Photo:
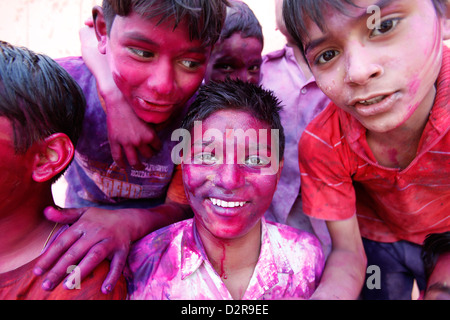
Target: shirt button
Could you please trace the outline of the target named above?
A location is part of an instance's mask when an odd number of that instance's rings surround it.
[[[307,89],[305,88],[304,87],[301,91],[302,94],[306,94],[307,93]]]

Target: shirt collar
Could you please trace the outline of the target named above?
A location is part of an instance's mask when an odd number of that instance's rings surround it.
[[[256,267],[255,274],[268,275],[261,277],[269,288],[272,286],[269,282],[273,280],[278,282],[278,278],[274,279],[270,274],[283,273],[293,274],[292,268],[290,265],[281,245],[276,241],[271,241],[267,224],[264,218],[262,218],[262,239],[260,256]],[[183,280],[198,270],[207,257],[204,247],[196,229],[194,220],[193,219],[191,226],[185,229],[183,235],[181,243],[181,276]]]
[[[194,273],[201,265],[206,258],[206,254],[195,227],[195,221],[193,218],[192,221],[191,226],[184,230],[182,239],[181,244],[181,276],[182,280]]]

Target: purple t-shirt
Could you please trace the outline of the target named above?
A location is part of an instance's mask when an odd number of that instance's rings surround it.
[[[75,79],[85,95],[87,106],[81,135],[77,145],[74,160],[68,169],[65,175],[68,185],[65,206],[70,207],[97,206],[108,207],[152,207],[163,203],[166,195],[167,188],[171,180],[174,168],[174,164],[171,158],[172,147],[178,142],[171,142],[172,131],[178,128],[181,122],[181,116],[171,119],[172,123],[157,133],[163,145],[159,153],[148,159],[140,159],[146,168],[141,171],[135,170],[129,166],[125,169],[119,168],[112,158],[107,129],[106,114],[101,104],[98,93],[96,79],[87,67],[81,57],[70,57],[68,58],[58,59],[58,63],[68,71],[71,76]]]

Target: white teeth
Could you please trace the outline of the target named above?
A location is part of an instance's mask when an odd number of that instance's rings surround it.
[[[380,97],[376,97],[368,100],[363,100],[359,101],[360,104],[367,105],[371,105],[379,102],[383,100],[386,96],[378,96]]]
[[[210,198],[210,199],[213,204],[213,205],[225,208],[243,207],[244,206],[246,202],[228,202],[223,200],[212,198]]]

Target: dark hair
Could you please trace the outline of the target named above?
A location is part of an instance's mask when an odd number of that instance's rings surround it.
[[[125,17],[134,12],[148,19],[160,17],[159,24],[170,18],[175,18],[174,30],[182,20],[187,19],[189,30],[190,40],[202,40],[205,45],[211,45],[216,42],[220,34],[226,15],[226,10],[227,0],[103,0],[103,12],[105,19],[108,34],[109,34],[115,17],[117,15]]]
[[[201,87],[182,124],[182,128],[191,131],[195,121],[202,121],[206,119],[215,112],[223,110],[234,110],[247,112],[259,120],[268,124],[270,128],[279,130],[279,159],[282,159],[284,154],[285,138],[283,126],[282,126],[279,113],[281,109],[280,102],[273,92],[251,83],[236,79],[234,80],[229,79],[219,82],[212,81],[208,84]]]
[[[37,54],[27,48],[15,47],[6,42],[0,41],[0,115],[9,119],[12,123],[14,135],[14,142],[16,153],[24,153],[36,142],[41,141],[52,134],[60,132],[65,133],[71,140],[75,146],[81,131],[85,108],[85,98],[79,86],[64,69],[48,56]]]
[[[303,45],[308,37],[308,31],[306,27],[306,20],[309,19],[319,27],[323,32],[325,28],[324,14],[331,9],[346,15],[348,15],[348,6],[351,6],[359,8],[352,0],[283,0],[283,18],[288,32],[303,53],[304,48]],[[448,0],[431,0],[439,16],[444,16],[446,11],[445,7]]]
[[[450,231],[445,232],[437,234],[431,234],[427,236],[424,242],[422,249],[422,258],[424,262],[425,270],[427,278],[431,275],[436,264],[438,258],[440,254],[450,253]]]
[[[219,40],[221,41],[229,38],[235,33],[240,32],[243,38],[253,37],[257,38],[264,46],[264,39],[263,35],[262,28],[257,18],[254,13],[247,4],[241,1],[235,0],[229,1],[230,5],[227,9],[227,13],[225,23],[222,30]]]

